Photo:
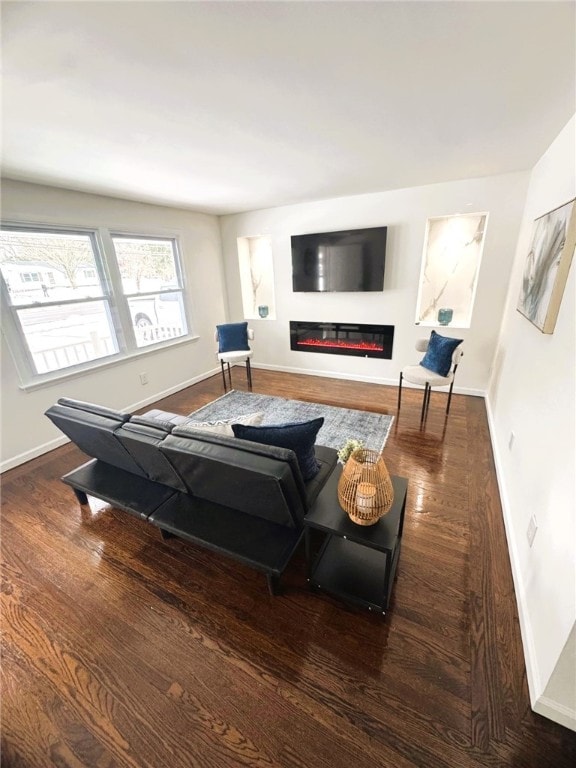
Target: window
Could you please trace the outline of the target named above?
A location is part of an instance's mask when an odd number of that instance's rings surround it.
[[[168,239],[137,238],[114,234],[112,238],[121,280],[122,290],[128,304],[134,336],[138,347],[150,345],[161,339],[175,338],[184,335],[187,331],[181,278],[179,274],[179,265],[175,250],[175,241]]]
[[[89,366],[98,360],[135,354],[140,348],[164,344],[188,334],[181,267],[175,239],[125,236],[120,234],[107,237],[105,232],[6,226],[0,232],[0,269],[4,326],[23,380],[27,383],[53,377],[54,372]],[[100,246],[101,242],[110,244],[107,250]]]
[[[40,277],[39,273],[34,273],[26,272],[21,274],[21,278],[22,282],[32,282],[34,281],[38,282],[40,281]]]

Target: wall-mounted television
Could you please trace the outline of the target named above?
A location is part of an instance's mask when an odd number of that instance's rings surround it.
[[[375,227],[362,229],[291,236],[292,258],[293,292],[358,292],[383,291],[387,227]]]

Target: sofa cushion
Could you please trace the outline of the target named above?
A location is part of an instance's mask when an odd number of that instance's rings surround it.
[[[159,445],[172,432],[173,424],[140,417],[134,417],[115,431],[114,436],[144,471],[149,479],[166,485],[184,492],[186,491],[186,486],[166,458],[159,449]]]
[[[307,422],[259,426],[247,426],[240,424],[233,424],[232,429],[235,437],[269,445],[287,448],[293,451],[296,455],[302,476],[305,482],[311,480],[318,472],[320,468],[315,456],[314,447],[317,434],[324,422],[324,418],[320,417]]]
[[[204,432],[227,435],[233,437],[234,433],[232,427],[233,424],[237,424],[257,426],[261,424],[263,417],[263,413],[259,412],[231,418],[205,422],[200,422],[188,421],[186,426]]]
[[[58,403],[50,407],[45,414],[67,437],[89,456],[99,459],[109,464],[139,475],[146,476],[144,471],[125,448],[116,438],[114,432],[128,421],[129,415],[112,412],[108,416],[108,409],[100,406],[89,408],[89,404],[82,404],[83,407],[67,404],[76,402],[62,398]]]
[[[441,376],[446,377],[450,371],[454,350],[461,344],[463,340],[443,336],[432,330],[426,352],[424,357],[420,363],[421,366]]]
[[[153,429],[161,430],[166,433],[170,433],[176,425],[174,422],[167,420],[162,420],[159,418],[150,417],[145,415],[140,416],[138,415],[132,415],[128,423],[152,428]]]
[[[217,329],[219,346],[219,353],[223,353],[237,351],[249,351],[250,349],[248,342],[248,322],[241,322],[239,323],[230,323],[221,325],[217,325]]]
[[[177,426],[188,423],[191,420],[186,416],[158,409],[152,409],[141,415],[141,418],[152,419],[158,420],[164,422],[168,422],[172,424],[172,426]]]
[[[266,445],[219,434],[201,432],[188,426],[176,427],[159,445],[160,451],[166,455],[192,495],[284,525],[292,526],[299,525],[306,511],[306,491],[294,452],[286,448]]]

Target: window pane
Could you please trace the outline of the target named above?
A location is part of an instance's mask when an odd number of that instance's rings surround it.
[[[187,329],[182,294],[178,292],[164,293],[139,297],[133,297],[128,300],[137,346],[141,347],[186,335]]]
[[[122,280],[123,291],[127,294],[155,291],[180,286],[176,269],[174,247],[173,241],[168,239],[132,238],[120,236],[113,236],[113,241]]]
[[[0,266],[13,305],[50,302],[102,296],[103,292],[98,275],[90,235],[67,233],[35,232],[2,230],[0,234]]]
[[[84,303],[48,307],[28,308],[17,311],[37,373],[45,373],[62,369],[114,354],[117,350],[107,311],[107,301],[95,301]]]

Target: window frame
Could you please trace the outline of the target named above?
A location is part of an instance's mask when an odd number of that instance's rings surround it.
[[[101,288],[100,296],[41,302],[42,307],[59,306],[70,304],[104,302],[116,351],[98,358],[44,373],[38,373],[18,313],[22,309],[38,308],[38,303],[24,304],[13,304],[4,276],[0,270],[0,296],[2,329],[18,373],[21,389],[33,389],[64,379],[84,374],[88,371],[119,364],[136,357],[149,354],[196,339],[191,323],[189,305],[190,300],[178,235],[173,233],[127,232],[116,228],[112,231],[106,227],[71,226],[40,222],[26,222],[8,220],[0,222],[0,231],[30,232],[88,236],[90,238],[96,272]],[[137,345],[128,302],[128,295],[124,293],[112,235],[145,240],[166,240],[171,241],[176,273],[180,287],[152,292],[148,295],[179,292],[187,330],[182,336],[159,340],[144,346]]]
[[[117,295],[121,297],[122,315],[130,317],[130,321],[127,336],[128,346],[135,351],[157,347],[159,343],[138,346],[133,324],[131,320],[130,299],[137,298],[153,297],[164,294],[181,293],[181,307],[184,313],[184,320],[186,327],[186,333],[175,339],[189,338],[191,334],[190,318],[187,306],[187,294],[178,237],[166,235],[147,235],[131,233],[115,229],[108,232],[114,257],[114,268],[112,272],[112,282],[117,291]],[[171,243],[174,260],[175,272],[178,282],[178,286],[161,290],[134,292],[128,293],[124,291],[123,281],[114,245],[114,238],[122,238],[136,240],[163,240]]]

